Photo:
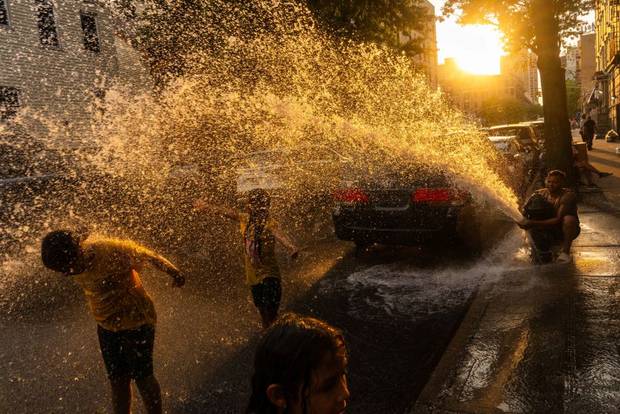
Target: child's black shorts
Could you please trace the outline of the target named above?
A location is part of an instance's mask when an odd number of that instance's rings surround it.
[[[115,332],[107,330],[98,325],[98,334],[101,351],[108,375],[110,379],[126,378],[139,379],[145,378],[153,375],[153,361],[152,357],[153,353],[155,330],[154,325],[146,324],[136,329],[130,330],[123,330]]]
[[[273,308],[278,309],[280,304],[282,291],[281,288],[281,282],[279,278],[273,277],[264,278],[259,284],[251,286],[251,289],[254,303],[257,308]]]

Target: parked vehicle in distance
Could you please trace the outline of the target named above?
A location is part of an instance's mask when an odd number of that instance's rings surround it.
[[[268,190],[278,190],[286,186],[286,181],[292,179],[303,180],[306,174],[307,181],[311,181],[313,176],[317,176],[317,171],[321,171],[321,176],[325,177],[333,173],[334,177],[339,176],[341,166],[348,161],[346,157],[325,146],[314,145],[291,149],[286,149],[252,152],[236,160],[236,183],[237,193],[242,194],[256,188],[260,188]]]
[[[437,242],[443,243],[453,241],[463,245],[470,251],[480,251],[483,247],[483,243],[494,239],[487,234],[486,241],[483,233],[489,229],[483,225],[483,221],[492,216],[485,207],[475,203],[469,193],[463,189],[455,188],[448,178],[432,169],[421,166],[412,174],[402,174],[398,171],[386,172],[381,175],[372,175],[356,172],[353,179],[343,181],[343,187],[334,193],[334,208],[332,216],[336,235],[341,240],[353,241],[359,249],[374,243],[397,245],[415,245]]]
[[[505,161],[506,171],[501,171],[501,174],[513,190],[520,195],[524,193],[532,177],[535,164],[532,153],[525,150],[516,137],[512,136],[494,136],[489,138],[495,149],[503,155]]]
[[[538,120],[534,121],[522,122],[523,126],[524,125],[530,126],[533,129],[536,136],[536,140],[540,148],[542,148],[544,143],[544,120]]]
[[[541,150],[540,149],[541,142],[537,138],[536,132],[532,126],[524,124],[513,124],[509,125],[505,125],[493,126],[489,128],[489,136],[512,136],[517,138],[525,150],[529,150],[533,152]]]
[[[515,125],[510,125],[494,126],[489,129],[489,139],[501,147],[503,141],[511,141],[507,138],[512,138],[516,140],[518,144],[516,148],[525,161],[529,172],[533,175],[540,165],[540,157],[542,150],[542,145],[536,141],[536,135],[533,128],[528,125],[517,124]]]

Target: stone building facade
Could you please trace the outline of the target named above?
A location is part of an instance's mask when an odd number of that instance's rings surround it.
[[[135,54],[130,59],[125,55],[133,53],[123,48],[124,59],[119,60],[119,47],[123,46],[115,35],[115,23],[107,11],[92,0],[0,0],[0,94],[0,124],[11,124],[22,118],[27,119],[28,133],[54,134],[71,129],[73,136],[65,139],[80,140],[88,130],[95,105],[105,96],[106,89],[122,76],[138,76],[138,83],[149,82],[146,73]],[[121,65],[132,65],[136,68],[122,68]]]
[[[586,102],[585,111],[595,115],[595,120],[599,126],[600,132],[604,133],[605,129],[612,128],[617,130],[620,126],[620,80],[620,4],[614,0],[596,0],[596,17],[595,24],[596,42],[595,46],[596,58],[596,70],[595,77],[596,85]]]
[[[541,96],[539,85],[539,79],[536,54],[525,49],[520,51],[509,54],[500,58],[501,74],[508,88],[510,88],[517,97],[523,97],[533,104],[538,104]]]

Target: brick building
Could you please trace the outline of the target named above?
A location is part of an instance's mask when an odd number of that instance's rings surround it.
[[[77,137],[88,129],[94,104],[105,95],[106,89],[117,80],[131,80],[137,85],[148,82],[148,78],[136,54],[115,36],[115,23],[106,10],[92,0],[0,0],[0,93],[0,123],[8,124],[22,113],[28,120],[29,133],[53,133],[60,130],[71,130]],[[74,136],[67,139],[79,138]]]

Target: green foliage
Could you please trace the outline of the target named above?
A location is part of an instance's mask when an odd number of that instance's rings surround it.
[[[511,124],[536,119],[542,115],[542,107],[528,102],[511,97],[504,97],[500,98],[493,98],[484,102],[478,113],[486,125],[494,125]]]
[[[434,23],[434,17],[422,5],[421,1],[409,0],[307,0],[308,6],[328,29],[337,35],[385,45],[393,49],[402,51],[411,56],[422,52],[422,44],[425,27]],[[419,33],[420,37],[410,38],[413,32]]]
[[[423,52],[424,28],[434,23],[435,16],[428,13],[418,0],[291,0],[278,2],[235,0],[101,0],[117,15],[130,23],[119,30],[143,55],[149,64],[153,75],[160,83],[185,74],[197,56],[201,54],[217,52],[223,44],[233,38],[242,41],[250,41],[267,33],[282,29],[276,22],[286,14],[291,22],[298,21],[289,27],[289,32],[295,30],[295,26],[307,26],[309,21],[315,19],[331,34],[356,41],[365,41],[380,44],[413,56]]]
[[[463,11],[459,19],[461,23],[466,24],[476,23],[497,25],[504,35],[507,46],[512,50],[520,50],[527,47],[538,54],[540,45],[536,35],[536,28],[534,23],[536,16],[544,12],[542,7],[551,7],[556,21],[559,27],[559,36],[561,40],[578,35],[583,16],[594,7],[595,0],[459,0],[447,0],[442,11],[446,15],[456,14],[457,10]]]

